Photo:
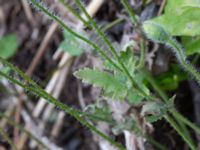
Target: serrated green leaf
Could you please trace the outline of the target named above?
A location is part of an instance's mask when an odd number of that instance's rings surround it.
[[[18,45],[17,40],[17,39],[16,35],[12,34],[10,34],[5,36],[1,38],[0,39],[0,57],[5,58],[3,59],[8,59],[10,58],[16,53]]]
[[[125,86],[120,82],[112,75],[108,73],[95,69],[94,70],[92,69],[86,68],[82,70],[80,70],[74,73],[74,75],[78,78],[84,80],[82,81],[91,84],[95,86],[103,89],[106,93],[111,95],[111,98],[116,99],[124,99],[124,98],[127,94],[127,90]]]
[[[135,81],[142,90],[148,95],[150,94],[150,92],[146,85],[145,86],[144,81],[143,83],[144,78],[140,73],[136,73],[136,69],[135,68],[137,60],[136,56],[135,58],[132,51],[129,46],[128,48],[127,46],[126,50],[120,52],[120,59],[125,65],[135,80]],[[123,73],[117,70],[108,62],[104,62],[104,66],[108,69],[114,71],[114,76],[116,79],[122,83],[124,83],[128,90],[127,95],[128,100],[130,104],[139,104],[144,98],[140,96],[132,89],[132,85],[130,81],[128,80],[127,76]]]
[[[199,29],[200,23],[200,1],[196,0],[168,0],[167,3],[167,5],[165,9],[165,13],[161,16],[151,20],[153,22],[159,23],[161,25],[168,31],[169,31],[171,35],[178,36],[183,36],[181,35],[190,36],[200,35],[200,27]]]

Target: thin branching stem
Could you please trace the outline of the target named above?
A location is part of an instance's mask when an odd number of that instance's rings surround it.
[[[185,57],[184,51],[179,43],[174,39],[170,38],[170,41],[169,39],[168,43],[172,48],[176,54],[178,60],[184,69],[193,76],[194,76],[194,77],[199,84],[200,84],[200,75],[196,69],[197,68],[193,67],[191,63],[186,60],[186,55]]]
[[[189,120],[183,116],[175,110],[171,111],[170,111],[176,118],[180,120],[189,127],[195,131],[199,134],[200,134],[200,128]]]
[[[123,20],[124,22],[124,18],[121,17],[108,24],[100,30],[102,30],[104,32],[108,30],[114,26],[122,22]]]
[[[78,13],[73,9],[70,5],[66,4],[64,0],[59,0],[60,3],[64,6],[65,6],[66,9],[70,11],[68,12],[70,12],[78,19],[87,27],[90,29],[91,27],[89,23]]]
[[[167,103],[169,100],[169,99],[167,95],[161,88],[155,80],[150,74],[148,71],[143,69],[142,71],[141,69],[141,72],[152,86],[156,92],[162,99],[164,101]],[[181,123],[186,125],[195,131],[199,134],[200,134],[200,128],[186,118],[181,114],[174,109],[171,109],[169,110],[172,115],[176,118],[176,120],[180,122],[179,124],[181,124]]]
[[[5,65],[11,69],[16,73],[20,75],[26,82],[24,83],[28,83],[27,85],[22,83],[23,82],[19,81],[8,75],[7,74],[0,71],[0,76],[4,77],[14,84],[18,85],[24,89],[41,97],[45,99],[49,102],[53,104],[57,107],[64,111],[75,118],[81,123],[92,131],[100,136],[109,142],[113,145],[117,147],[121,150],[122,150],[126,149],[120,144],[116,142],[106,135],[100,131],[94,126],[87,122],[81,114],[75,109],[64,104],[60,102],[56,99],[50,95],[39,86],[27,76],[20,70],[16,67],[12,65],[12,64],[1,58],[0,57],[0,61]]]
[[[134,12],[131,7],[131,6],[128,1],[129,0],[121,0],[121,4],[122,3],[124,7],[127,11],[131,19],[132,24],[136,26],[139,24],[138,21],[138,20]]]
[[[66,30],[70,33],[75,36],[79,39],[83,41],[89,45],[97,51],[104,59],[108,61],[114,66],[120,70],[122,69],[110,59],[102,49],[90,40],[86,38],[75,32],[71,29],[57,16],[52,13],[45,7],[41,4],[35,0],[28,0],[31,1],[34,6],[39,9],[45,14],[58,23],[62,28]]]
[[[200,76],[194,67],[188,62],[187,62],[185,53],[180,44],[174,39],[171,36],[162,26],[156,23],[147,21],[147,22],[143,24],[143,27],[147,37],[152,40],[156,42],[168,45],[174,52],[178,60],[183,68],[188,72],[194,76],[196,80],[200,83]],[[187,125],[191,128],[196,131],[199,128],[193,128],[196,126],[193,124],[174,109],[170,109],[172,110],[169,110],[180,126],[175,126],[174,127],[187,143],[191,145],[190,141],[192,141],[192,140],[188,141],[185,137],[186,137],[189,139],[191,139],[191,137],[186,135],[190,135],[189,134],[186,127],[184,126]],[[149,81],[160,96],[167,104],[168,100],[168,99],[166,95],[156,83],[151,76],[150,76],[146,73],[144,73]],[[178,130],[177,129],[177,127],[178,127]]]
[[[159,143],[154,139],[150,136],[146,136],[148,142],[150,143],[160,150],[168,150],[165,146]]]
[[[178,133],[184,140],[188,145],[189,146],[191,150],[196,150],[197,147],[195,145],[192,140],[189,140],[191,139],[184,134],[184,133],[177,124],[171,117],[168,116],[170,115],[165,115],[165,118],[170,124]]]
[[[149,98],[152,98],[146,94],[137,84],[134,79],[131,75],[128,70],[125,66],[123,62],[122,62],[115,49],[112,45],[112,44],[106,36],[97,25],[95,21],[93,20],[86,10],[82,4],[80,0],[75,0],[75,2],[77,5],[85,15],[95,30],[102,39],[107,45],[108,46],[110,51],[115,58],[117,60],[121,67],[124,73],[125,74],[126,74],[128,78],[131,82],[135,91],[135,89],[139,89],[136,91],[141,94],[140,95],[144,96],[144,95]]]

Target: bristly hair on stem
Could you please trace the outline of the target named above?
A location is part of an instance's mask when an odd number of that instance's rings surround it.
[[[49,17],[60,25],[64,29],[79,39],[83,41],[89,45],[94,49],[107,61],[117,70],[124,75],[129,81],[132,89],[141,96],[148,100],[154,100],[158,98],[151,94],[146,94],[143,88],[139,84],[134,77],[129,71],[125,63],[121,60],[119,55],[108,38],[94,20],[88,13],[83,5],[80,0],[74,0],[79,9],[85,16],[84,18],[76,12],[73,8],[68,5],[64,3],[64,0],[58,0],[63,4],[64,4],[69,11],[76,17],[87,27],[94,30],[102,40],[108,48],[108,52],[112,54],[113,58],[110,58],[105,52],[99,45],[82,35],[76,32],[63,22],[61,18],[57,16],[54,12],[49,10],[40,0],[27,0],[37,9]],[[1,71],[0,72],[0,76],[7,78],[11,82],[18,85],[26,90],[34,93],[39,96],[45,98],[49,102],[53,104],[60,109],[68,113],[75,118],[81,123],[100,136],[112,144],[120,149],[125,149],[122,145],[116,142],[106,135],[100,131],[94,126],[85,120],[84,116],[88,116],[81,112],[66,105],[61,103],[46,92],[20,70],[5,60],[0,58],[0,62],[1,62],[19,75],[26,82],[22,82]],[[187,71],[193,75],[197,80],[200,84],[200,76],[196,70],[187,60],[182,48],[163,28],[156,24],[147,22],[143,24],[143,28],[146,33],[147,37],[152,40],[161,43],[167,43],[174,51],[180,63],[183,67]],[[197,149],[191,138],[186,130],[185,125],[189,126],[193,129],[198,133],[200,132],[199,128],[186,119],[173,109],[168,111],[172,114],[168,113],[164,115],[165,118],[186,142],[192,150]],[[130,16],[131,21],[134,26],[138,26],[140,23],[138,20],[136,15],[129,4],[128,0],[120,0],[126,10]],[[141,71],[144,67],[144,63],[145,51],[144,42],[142,39],[140,43],[141,51],[141,56],[139,62],[136,67],[137,71]],[[153,83],[154,84],[155,90],[166,103],[169,100],[166,95],[161,92],[158,86]]]
[[[100,136],[111,143],[113,145],[122,150],[125,150],[125,148],[120,144],[116,142],[106,135],[100,131],[94,126],[87,122],[82,114],[81,114],[75,109],[64,104],[60,102],[56,99],[50,95],[39,86],[26,75],[20,70],[16,67],[2,58],[0,58],[0,62],[1,62],[7,67],[8,67],[15,72],[20,75],[29,85],[25,84],[24,84],[17,80],[11,77],[5,73],[1,71],[0,72],[0,76],[4,77],[11,82],[23,88],[36,94],[45,99],[67,113],[75,118],[81,123],[92,131]],[[29,86],[30,84],[32,85],[30,86]]]

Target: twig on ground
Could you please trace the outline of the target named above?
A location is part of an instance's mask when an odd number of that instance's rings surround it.
[[[33,17],[34,18],[31,10],[28,4],[27,0],[21,0],[21,2],[23,6],[26,16],[28,20],[31,24],[35,22],[32,21],[34,21]]]
[[[54,22],[53,22],[50,27],[49,30],[45,36],[37,52],[37,53],[34,58],[27,71],[27,75],[30,77],[31,77],[33,73],[36,68],[37,65],[39,64],[42,57],[46,50],[46,48],[48,45],[50,41],[58,26],[58,24]]]

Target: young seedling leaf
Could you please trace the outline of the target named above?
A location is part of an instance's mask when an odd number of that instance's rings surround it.
[[[16,35],[12,34],[10,34],[5,36],[1,38],[0,39],[0,57],[5,58],[3,59],[8,59],[10,58],[16,53],[18,45],[17,40],[17,39]]]
[[[146,35],[149,39],[160,43],[167,43],[165,42],[169,41],[170,37],[169,32],[168,34],[167,30],[164,29],[163,26],[155,22],[151,21],[145,21],[143,24],[143,28]]]
[[[155,78],[155,79],[163,91],[164,90],[171,91],[177,89],[180,82],[187,79],[188,77],[187,73],[186,73],[176,64],[171,64],[168,71],[166,72],[161,74]]]
[[[95,86],[103,89],[105,93],[110,94],[111,94],[113,99],[122,99],[127,95],[127,91],[126,87],[113,76],[110,74],[96,69],[92,70],[94,69],[84,68],[86,69],[80,70],[74,73],[74,75],[78,78],[84,80],[82,81],[91,84]]]

